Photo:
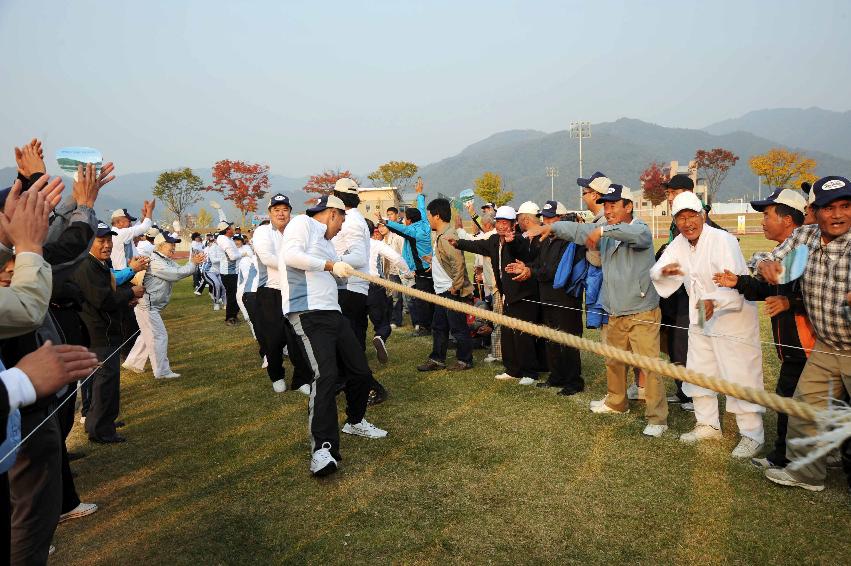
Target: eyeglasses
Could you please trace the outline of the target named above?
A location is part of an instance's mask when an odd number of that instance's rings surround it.
[[[595,191],[591,190],[586,190],[582,192],[582,196],[587,196],[593,194],[595,194]]]

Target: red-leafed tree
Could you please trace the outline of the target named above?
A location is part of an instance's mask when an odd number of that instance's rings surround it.
[[[734,166],[739,159],[733,152],[722,148],[715,148],[711,150],[697,150],[695,157],[697,168],[706,181],[707,189],[707,204],[711,204],[714,200],[716,194],[721,185],[726,178],[730,168]]]
[[[668,181],[668,177],[664,173],[662,164],[654,161],[649,167],[642,172],[640,179],[644,197],[648,200],[655,206],[659,205],[666,199],[664,191],[665,191],[664,184]]]
[[[256,211],[258,200],[264,197],[270,185],[269,178],[270,167],[264,164],[248,163],[241,161],[221,160],[216,163],[212,170],[213,183],[208,190],[222,193],[225,200],[230,200],[242,214],[242,225],[244,225],[246,213]]]
[[[349,178],[359,183],[356,177],[348,170],[340,170],[328,169],[319,174],[313,175],[310,177],[303,189],[306,193],[317,193],[323,195],[332,193],[336,182],[342,178]]]

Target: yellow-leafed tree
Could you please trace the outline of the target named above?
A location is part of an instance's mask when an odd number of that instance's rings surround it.
[[[751,170],[757,175],[763,178],[768,185],[774,188],[798,188],[802,182],[814,182],[817,178],[813,171],[817,165],[815,160],[801,153],[781,148],[773,148],[764,154],[751,156],[749,163]]]
[[[475,180],[475,193],[486,202],[492,202],[497,207],[504,205],[511,201],[515,193],[503,191],[503,181],[501,176],[492,172],[485,172],[480,177]]]

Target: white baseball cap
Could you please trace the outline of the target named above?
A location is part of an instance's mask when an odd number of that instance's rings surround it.
[[[612,185],[612,181],[607,177],[604,176],[595,178],[588,183],[588,187],[598,193],[603,194],[607,193],[608,188]]]
[[[516,220],[516,212],[514,208],[510,206],[504,205],[497,208],[495,215],[495,220],[509,220],[513,221]]]
[[[784,204],[806,215],[807,201],[801,191],[789,189],[777,189],[764,200],[753,201],[750,203],[753,208],[760,212],[764,211],[768,206],[778,204]],[[814,191],[811,190],[811,195],[814,195]]]
[[[337,180],[335,184],[334,191],[343,193],[358,194],[359,187],[357,183],[353,180],[349,178],[342,178]]]
[[[540,210],[538,205],[531,201],[527,201],[522,203],[519,208],[516,212],[518,214],[525,214],[540,215]]]
[[[674,198],[672,205],[672,216],[676,216],[680,212],[684,210],[691,210],[697,212],[704,212],[703,204],[699,198],[691,191],[686,191],[681,193]]]

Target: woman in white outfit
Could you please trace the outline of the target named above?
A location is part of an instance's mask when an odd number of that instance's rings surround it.
[[[745,386],[763,389],[762,357],[757,307],[733,289],[715,286],[712,275],[727,270],[739,275],[747,274],[748,270],[737,240],[725,231],[706,225],[702,202],[694,193],[687,191],[677,196],[672,203],[672,215],[680,231],[650,271],[653,284],[661,297],[669,297],[683,284],[689,296],[690,322],[688,336],[687,368]],[[757,454],[764,441],[762,414],[765,410],[761,406],[728,396],[725,410],[735,414],[741,440],[731,456],[739,458],[749,458]],[[720,421],[717,394],[713,391],[683,382],[683,393],[693,398],[696,423],[694,430],[681,436],[682,441],[691,443],[721,438]]]
[[[135,308],[135,314],[140,330],[140,334],[123,366],[127,369],[139,373],[145,372],[146,360],[150,359],[154,377],[158,379],[176,378],[181,376],[171,370],[167,354],[168,346],[168,334],[160,313],[169,303],[174,283],[181,279],[192,275],[205,258],[204,254],[194,254],[186,264],[181,266],[172,259],[175,251],[175,245],[181,241],[176,236],[163,233],[157,237],[158,242],[153,253],[143,281],[146,292]]]

